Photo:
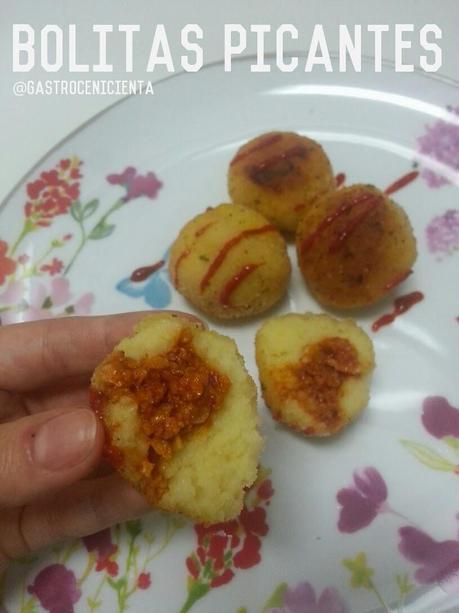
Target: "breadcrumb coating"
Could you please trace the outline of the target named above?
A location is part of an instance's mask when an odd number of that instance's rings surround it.
[[[410,222],[402,208],[373,186],[359,184],[341,189],[318,200],[305,215],[298,228],[296,243],[298,263],[305,283],[315,298],[322,304],[330,307],[348,309],[370,306],[380,300],[409,276],[417,255],[416,242]]]
[[[232,340],[172,314],[154,314],[141,321],[136,327],[132,336],[120,342],[114,350],[95,370],[91,385],[92,405],[101,418],[106,431],[106,455],[117,470],[145,495],[148,501],[157,508],[181,513],[197,521],[208,523],[225,520],[237,516],[242,507],[244,490],[256,479],[258,457],[263,442],[258,432],[255,387]]]
[[[291,267],[287,254],[285,241],[277,229],[258,213],[244,207],[228,204],[222,204],[199,215],[187,223],[180,232],[171,249],[169,268],[171,278],[177,290],[199,309],[212,317],[223,319],[234,319],[252,316],[267,310],[282,298],[286,291],[290,277]]]
[[[280,230],[291,233],[296,231],[299,222],[314,200],[320,196],[336,188],[335,180],[330,162],[320,144],[313,140],[292,132],[270,132],[256,137],[242,146],[232,160],[228,170],[228,191],[233,202],[253,209],[261,213]]]
[[[374,356],[372,344],[368,336],[351,320],[338,320],[325,315],[303,314],[289,314],[267,320],[256,334],[256,358],[264,398],[275,419],[308,436],[326,436],[340,431],[366,407],[369,397],[369,381],[374,365]]]

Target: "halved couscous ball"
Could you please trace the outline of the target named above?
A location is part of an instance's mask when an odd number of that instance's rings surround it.
[[[135,327],[133,335],[121,341],[94,372],[91,385],[91,403],[104,425],[106,436],[106,456],[115,468],[143,494],[152,506],[168,511],[177,512],[200,522],[213,523],[236,517],[242,509],[244,492],[255,480],[262,441],[258,428],[255,385],[248,374],[234,341],[173,314],[158,313],[145,318]]]
[[[311,204],[319,196],[335,189],[336,185],[331,165],[327,156],[318,142],[293,132],[270,132],[252,139],[240,148],[230,164],[228,172],[228,191],[233,202],[249,207],[261,213],[282,231],[294,233],[300,220]]]
[[[252,316],[268,309],[281,299],[286,292],[291,270],[284,239],[274,226],[258,213],[240,205],[222,204],[204,212],[187,223],[180,232],[171,249],[169,265],[170,276],[177,290],[199,309],[214,318],[231,319]]]
[[[307,287],[320,303],[329,307],[346,309],[364,307],[375,304],[409,276],[417,255],[416,242],[410,222],[404,210],[382,192],[373,186],[358,184],[334,192],[318,200],[306,213],[299,226],[297,234],[297,251],[298,263]]]
[[[267,320],[258,331],[256,337],[256,359],[264,398],[275,419],[308,436],[326,436],[338,432],[351,422],[367,405],[369,398],[369,387],[371,374],[374,368],[374,354],[371,339],[351,320],[338,320],[326,315],[304,314],[288,314]]]

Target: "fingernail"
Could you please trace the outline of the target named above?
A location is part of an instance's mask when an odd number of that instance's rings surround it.
[[[32,456],[35,463],[40,467],[47,470],[60,470],[70,468],[79,464],[88,456],[94,445],[97,428],[96,418],[92,410],[82,409],[60,415],[44,423],[35,434],[32,449]]]

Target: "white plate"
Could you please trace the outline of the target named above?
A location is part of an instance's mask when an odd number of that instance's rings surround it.
[[[357,319],[373,338],[378,362],[369,406],[364,415],[341,435],[326,441],[309,441],[274,424],[260,399],[259,408],[267,443],[263,459],[263,486],[249,495],[247,511],[237,526],[238,540],[217,527],[220,538],[199,536],[192,525],[156,514],[77,544],[70,543],[37,558],[13,565],[8,572],[4,605],[8,611],[28,611],[45,604],[53,613],[90,610],[170,613],[189,610],[205,612],[359,613],[378,610],[430,612],[459,611],[459,544],[458,535],[459,393],[457,382],[459,327],[459,123],[457,86],[419,73],[397,75],[389,64],[377,75],[367,62],[361,74],[323,74],[283,73],[250,74],[250,59],[236,62],[230,75],[217,63],[196,74],[175,76],[157,84],[155,96],[132,97],[113,107],[66,140],[40,162],[6,202],[1,213],[0,306],[3,323],[71,313],[108,313],[152,307],[190,309],[170,285],[165,266],[139,284],[129,281],[132,270],[167,258],[167,250],[183,223],[208,206],[227,200],[226,169],[238,146],[250,137],[274,129],[299,131],[322,142],[337,173],[345,172],[347,184],[364,181],[384,188],[415,168],[420,174],[394,196],[407,210],[418,238],[419,254],[414,274],[388,299]],[[255,379],[253,340],[260,319],[219,328],[235,338]],[[422,291],[426,298],[391,324],[373,333],[372,322],[393,308],[393,298],[414,291]],[[322,310],[307,293],[295,269],[288,297],[276,312]],[[59,177],[73,187],[54,208],[43,205],[44,186],[56,180],[51,170],[63,160],[72,160],[73,180],[64,161]],[[91,236],[73,260],[81,240],[81,223]],[[226,572],[218,565],[218,542],[225,549]],[[126,194],[128,199],[101,223],[100,218]],[[69,213],[69,206],[78,198],[84,207]],[[136,169],[120,178],[115,176],[129,167]],[[32,222],[48,224],[29,232]],[[59,597],[49,594],[59,584]]]

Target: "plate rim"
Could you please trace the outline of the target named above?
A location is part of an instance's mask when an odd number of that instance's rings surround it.
[[[146,87],[144,84],[139,93],[128,94],[113,102],[108,106],[102,109],[80,124],[51,147],[29,168],[11,188],[0,202],[0,215],[6,207],[10,199],[23,183],[25,183],[45,160],[68,141],[109,111],[133,97],[141,94]],[[431,73],[425,71],[414,65],[414,70],[409,74],[415,74],[421,77],[453,87],[459,88],[459,80],[437,72]],[[155,88],[170,80],[188,75],[184,69],[165,76],[155,81],[146,79],[144,83],[151,83]],[[204,64],[199,71],[200,73],[211,68],[224,64],[224,59],[219,59]],[[257,53],[235,58],[233,61],[237,64],[257,59]],[[286,54],[286,58],[294,55],[300,57],[307,57],[306,51],[292,51]],[[372,54],[362,54],[362,62],[368,64],[376,59]],[[382,59],[381,62],[385,68],[395,67],[395,61],[387,59]],[[339,54],[335,51],[330,51],[330,57],[333,61],[339,59]],[[276,52],[270,52],[265,54],[266,58],[272,59],[276,57]]]
[[[39,160],[24,176],[8,195],[6,199],[0,203],[0,215],[11,203],[10,199],[12,196],[16,197],[21,187],[33,172],[36,172],[37,167],[46,162],[50,156],[56,155],[59,147],[69,146],[73,137],[80,137],[80,131],[83,131],[87,126],[88,128],[98,130],[97,125],[95,128],[91,128],[91,123],[120,103],[131,97],[131,95],[120,98],[107,107],[98,112],[98,113],[84,122],[76,128],[55,145],[45,154]],[[186,75],[185,71],[180,71],[180,72],[169,75],[155,82],[155,86],[173,78]],[[256,56],[252,55],[253,56],[245,56],[237,59],[239,67],[243,61],[245,65],[250,61],[254,60]],[[223,61],[219,60],[208,64],[206,64],[204,68],[214,68],[218,69],[218,66],[223,66]],[[432,75],[427,74],[420,70],[417,70],[417,76],[424,77],[433,77],[433,81],[440,82],[443,80],[437,78]],[[449,83],[445,83],[446,87],[444,89],[446,95],[450,92],[449,87],[459,87],[459,82],[454,82],[454,85],[450,85]],[[396,78],[392,81],[392,73],[385,82],[387,86],[392,87],[392,83],[396,82]],[[269,571],[266,576],[271,581],[273,580],[273,576]],[[224,605],[227,599],[228,598],[219,596],[219,597]],[[390,66],[390,65],[394,66],[393,62],[388,61],[383,64]],[[143,607],[145,602],[143,597],[139,604],[139,605]],[[354,599],[348,603],[352,606],[355,606],[355,601]],[[150,599],[153,598],[154,600],[158,597],[150,595]],[[365,62],[372,61],[367,56]],[[443,90],[439,85],[439,91],[443,93]],[[265,430],[265,439],[269,436]],[[158,600],[158,602],[161,606],[162,599]],[[276,54],[270,54],[272,59]],[[250,73],[245,76],[249,79]],[[244,71],[248,66],[243,66]],[[164,89],[161,85],[161,92]],[[138,102],[133,102],[134,106]],[[384,560],[384,555],[380,557]],[[70,568],[75,568],[74,566],[70,566]],[[432,589],[429,585],[429,591]],[[365,72],[363,77],[366,78]],[[441,105],[441,101],[437,104]],[[262,574],[260,578],[264,578]],[[207,71],[207,76],[210,76]],[[415,84],[418,82],[415,79]],[[182,82],[179,82],[179,87]],[[419,82],[422,83],[423,79]],[[395,78],[398,75],[394,75]],[[166,93],[168,91],[166,87]],[[211,75],[216,73],[211,73]],[[415,587],[420,587],[419,585]],[[246,356],[245,351],[244,354]]]

